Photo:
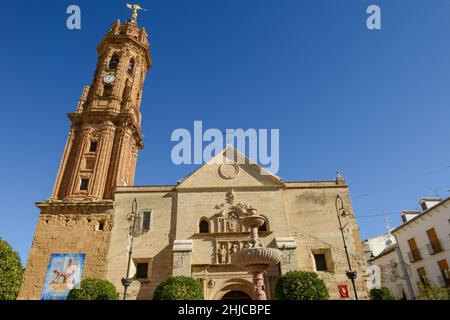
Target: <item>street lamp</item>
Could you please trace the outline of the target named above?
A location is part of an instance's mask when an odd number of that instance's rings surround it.
[[[347,277],[351,280],[354,292],[355,298],[355,300],[358,300],[357,292],[355,284],[355,280],[357,276],[357,272],[352,270],[351,264],[348,251],[344,234],[344,230],[345,224],[343,228],[341,221],[340,216],[346,214],[343,201],[340,195],[338,194],[337,193],[335,203],[337,215],[339,223],[339,229],[341,232],[343,242],[349,269],[350,270],[346,272]]]
[[[122,278],[121,281],[124,288],[123,300],[126,300],[126,296],[128,287],[132,284],[133,279],[130,279],[130,270],[133,246],[134,237],[139,235],[136,231],[136,221],[138,221],[137,214],[137,202],[136,198],[135,198],[132,203],[132,211],[130,217],[129,215],[130,225],[130,229],[129,233],[130,237],[130,246],[128,256],[128,261],[126,278]]]

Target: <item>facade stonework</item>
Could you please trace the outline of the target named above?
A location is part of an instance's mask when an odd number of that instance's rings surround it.
[[[254,299],[251,275],[231,264],[230,254],[247,246],[250,234],[243,227],[240,220],[244,207],[254,207],[266,220],[265,228],[258,233],[265,247],[278,248],[282,253],[281,265],[268,269],[266,276],[266,285],[268,297],[273,300],[276,281],[280,275],[293,270],[316,271],[325,282],[333,299],[339,299],[338,285],[346,284],[351,291],[351,284],[345,273],[348,269],[336,212],[335,201],[337,193],[343,198],[347,214],[341,218],[346,226],[344,230],[353,269],[358,272],[357,287],[360,298],[367,297],[367,280],[366,265],[346,182],[341,178],[334,181],[306,182],[285,182],[272,175],[261,175],[261,169],[255,164],[239,164],[238,174],[232,179],[223,177],[216,158],[193,173],[177,185],[171,186],[118,187],[115,195],[114,224],[108,256],[108,278],[122,291],[120,279],[126,274],[127,260],[127,243],[128,227],[126,222],[133,199],[138,201],[138,214],[142,216],[146,212],[151,214],[150,227],[134,240],[132,274],[136,273],[137,264],[146,260],[150,265],[147,279],[137,279],[128,295],[128,299],[150,299],[157,285],[169,275],[191,275],[202,283],[206,299],[220,299],[230,292],[243,292]],[[324,255],[326,263],[326,270],[317,270],[314,255]],[[201,232],[201,223],[207,223],[208,229]],[[227,149],[219,155],[225,157]]]
[[[230,146],[209,163],[204,165],[176,185],[133,187],[138,150],[142,148],[140,103],[145,76],[151,65],[147,35],[132,19],[123,24],[115,23],[104,38],[98,48],[99,59],[92,83],[84,89],[75,113],[68,114],[72,124],[52,195],[48,200],[37,204],[41,211],[20,294],[18,299],[39,299],[51,253],[85,253],[86,257],[83,277],[101,277],[110,281],[123,293],[121,279],[126,276],[130,238],[129,217],[133,200],[137,200],[140,234],[134,241],[131,274],[135,279],[128,291],[127,299],[151,299],[158,284],[171,275],[192,276],[202,284],[206,299],[223,299],[238,293],[254,300],[252,276],[245,271],[231,264],[230,255],[248,246],[249,232],[240,222],[246,208],[256,208],[266,223],[260,228],[259,236],[264,246],[278,248],[282,253],[281,264],[267,269],[265,287],[269,299],[274,299],[275,284],[280,275],[293,270],[315,271],[324,280],[333,299],[339,299],[338,285],[346,284],[351,290],[351,284],[345,273],[348,269],[334,202],[338,194],[342,197],[347,214],[341,217],[353,269],[358,272],[357,285],[359,298],[367,298],[366,265],[347,185],[342,176],[332,181],[302,182],[284,182],[279,177],[269,174],[248,159],[243,163],[230,163],[227,155],[239,153]],[[138,270],[143,265],[146,275],[138,274]],[[316,259],[322,259],[322,265],[316,265]]]

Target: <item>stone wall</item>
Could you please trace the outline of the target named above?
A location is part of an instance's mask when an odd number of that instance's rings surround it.
[[[128,291],[127,299],[150,299],[157,285],[171,275],[173,262],[172,245],[175,238],[175,221],[173,209],[176,199],[176,193],[171,192],[171,188],[156,188],[149,192],[141,192],[149,188],[131,187],[120,187],[115,196],[114,227],[109,246],[107,258],[108,266],[107,277],[116,287],[122,296],[123,288],[120,280],[126,276],[129,246],[129,224],[126,217],[131,213],[132,202],[136,198],[138,205],[137,211],[141,216],[143,212],[151,212],[150,230],[135,238],[133,248],[133,260],[131,264],[130,277],[135,277],[137,262],[149,262],[149,280],[142,279],[134,282]],[[133,189],[133,193],[126,192]]]
[[[337,193],[342,197],[347,215],[341,216],[342,225],[346,225],[344,233],[347,244],[353,270],[358,272],[357,280],[358,298],[367,298],[368,293],[366,283],[368,275],[362,247],[360,243],[359,230],[355,219],[347,185],[342,181],[338,183],[330,181],[319,183],[289,183],[286,195],[286,204],[289,215],[289,234],[296,239],[298,260],[300,270],[316,272],[314,253],[324,253],[327,259],[328,271],[318,271],[319,276],[324,280],[329,290],[331,299],[340,299],[338,285],[347,285],[350,292],[350,297],[353,297],[352,286],[345,273],[348,269],[348,265],[338,221],[335,203]]]
[[[42,288],[49,263],[51,254],[56,253],[86,253],[86,258],[83,273],[83,278],[89,277],[106,278],[106,261],[107,245],[112,225],[112,201],[102,201],[102,203],[73,204],[67,203],[43,203],[38,205],[41,210],[35,234],[25,270],[24,279],[18,299],[40,299]],[[98,230],[102,223],[104,230]]]

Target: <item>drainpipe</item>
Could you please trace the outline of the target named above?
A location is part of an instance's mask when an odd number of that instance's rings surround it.
[[[405,266],[406,266],[403,257],[397,237],[394,235],[395,238],[397,243],[397,247],[396,252],[399,259],[401,263],[403,273],[407,276],[406,277],[407,288],[409,292],[410,297],[412,297],[412,301],[416,299],[412,285],[411,280],[409,276],[408,271]]]

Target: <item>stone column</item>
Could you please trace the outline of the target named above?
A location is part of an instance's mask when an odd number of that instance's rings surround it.
[[[172,276],[191,276],[192,253],[193,245],[193,240],[175,240],[173,246],[173,267]]]
[[[75,126],[72,125],[70,129],[63,155],[57,177],[56,182],[55,182],[52,194],[51,199],[55,200],[58,199],[59,194],[63,177],[65,170],[66,172],[67,163],[69,158],[70,152],[71,154],[73,144],[76,134],[76,130]]]
[[[278,249],[282,252],[282,257],[280,263],[280,270],[282,275],[290,271],[294,271],[298,270],[298,262],[296,252],[297,245],[293,237],[280,237],[275,239],[276,245]]]

